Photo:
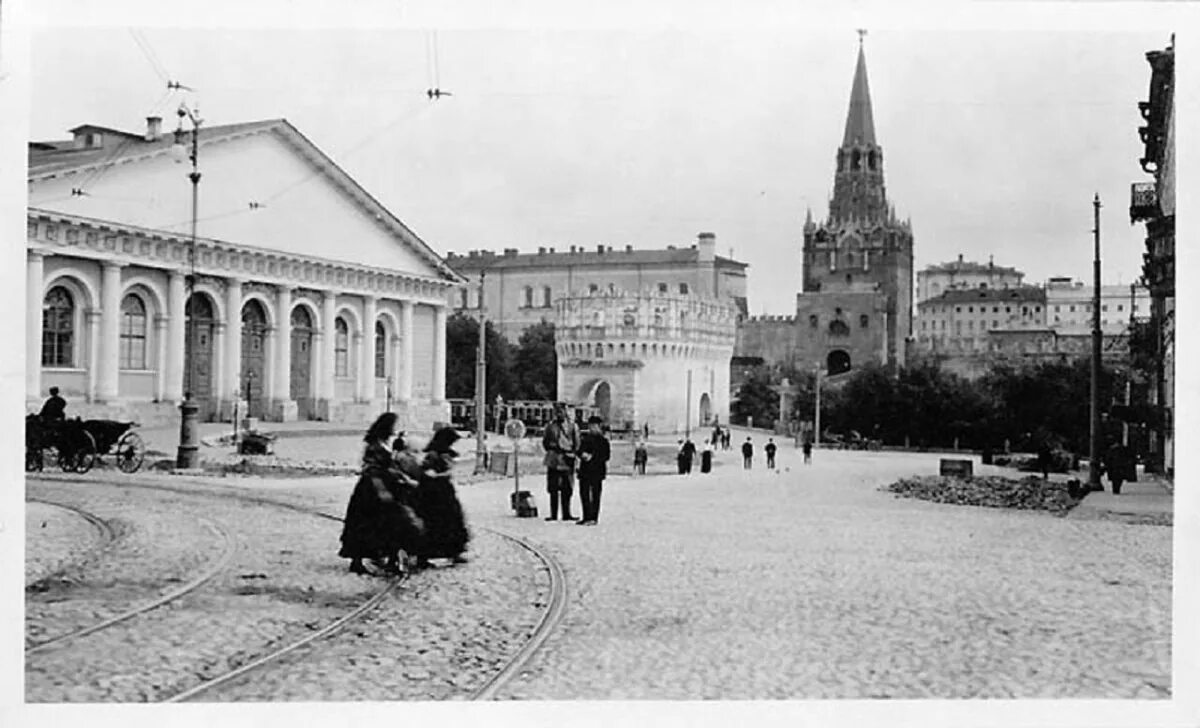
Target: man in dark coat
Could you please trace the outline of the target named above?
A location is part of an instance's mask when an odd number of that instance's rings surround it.
[[[603,481],[606,476],[606,466],[611,454],[610,445],[602,430],[602,419],[596,415],[588,419],[588,431],[582,435],[579,452],[580,456],[579,474],[580,496],[582,507],[582,518],[578,525],[597,525]]]
[[[772,438],[769,438],[769,442],[765,445],[764,450],[766,454],[768,469],[775,469],[775,458],[777,447]]]
[[[745,469],[751,469],[752,465],[753,452],[754,448],[750,437],[747,437],[742,446],[743,462]]]
[[[692,470],[692,466],[696,453],[696,447],[689,437],[684,443],[681,449],[681,472],[685,474],[690,474]]]
[[[58,387],[51,387],[49,390],[50,397],[46,399],[39,413],[39,418],[46,424],[63,421],[65,417],[66,400],[60,396]]]
[[[558,520],[560,502],[563,520],[570,521],[577,520],[571,514],[570,505],[576,456],[579,450],[581,439],[578,425],[567,417],[566,405],[558,402],[555,406],[555,419],[544,429],[543,446],[546,453],[544,463],[547,469],[547,486],[550,502],[550,515],[545,519],[549,521]]]

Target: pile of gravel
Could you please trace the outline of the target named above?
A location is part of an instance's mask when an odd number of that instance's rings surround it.
[[[1068,486],[1066,482],[1049,481],[1033,476],[1017,480],[995,476],[981,476],[966,478],[939,476],[922,476],[902,479],[880,489],[905,497],[915,498],[940,503],[1029,510],[1046,510],[1062,517],[1081,501],[1068,492]]]

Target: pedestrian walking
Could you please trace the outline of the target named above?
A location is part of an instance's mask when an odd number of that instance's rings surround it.
[[[606,466],[611,454],[610,444],[602,430],[602,419],[596,415],[588,419],[588,431],[582,435],[580,449],[579,479],[582,516],[579,525],[597,525],[598,519],[602,487],[607,471]]]
[[[421,464],[422,472],[417,501],[417,513],[424,520],[425,534],[418,551],[418,566],[427,567],[431,558],[449,558],[455,564],[467,562],[465,555],[470,537],[462,508],[452,481],[452,468],[458,453],[452,447],[460,437],[454,427],[446,426],[436,431],[425,449],[426,455]]]
[[[722,439],[723,435],[722,430],[719,426],[714,426],[713,431],[711,437],[711,444],[713,448],[717,447],[720,443]]]
[[[701,472],[706,474],[710,472],[712,467],[713,447],[712,443],[706,441],[701,454]]]
[[[684,468],[683,472],[686,474],[691,474],[696,455],[696,448],[693,442],[688,437],[684,443],[682,449],[684,457]]]
[[[754,448],[752,442],[751,437],[748,436],[743,444],[741,448],[742,452],[744,469],[751,469],[752,465],[753,453]]]
[[[644,441],[639,440],[635,443],[634,452],[634,474],[645,475],[648,456],[646,445]]]
[[[543,446],[545,450],[544,464],[546,468],[548,493],[550,502],[550,515],[544,520],[551,521],[558,520],[561,503],[562,520],[567,521],[577,520],[571,513],[570,503],[573,490],[573,483],[576,457],[580,446],[580,433],[578,425],[567,417],[566,406],[562,403],[556,403],[554,414],[554,420],[546,427],[543,438]]]
[[[773,469],[776,467],[775,462],[775,458],[777,447],[772,438],[769,438],[768,443],[763,447],[766,454],[768,469]]]
[[[813,442],[811,437],[805,437],[802,446],[803,458],[804,464],[811,464],[811,460],[813,447]]]
[[[724,451],[727,451],[731,449],[732,434],[730,428],[725,428],[723,432],[723,440],[722,442]]]
[[[365,444],[360,474],[348,503],[344,520],[339,556],[351,559],[350,571],[357,574],[370,574],[363,561],[367,560],[386,573],[399,573],[404,569],[401,551],[418,551],[422,539],[423,523],[412,507],[416,495],[410,482],[400,474],[389,446],[396,432],[397,415],[385,412],[370,427],[364,437]]]

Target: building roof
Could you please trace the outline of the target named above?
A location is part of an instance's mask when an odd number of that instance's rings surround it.
[[[397,237],[433,266],[444,278],[460,284],[464,280],[426,243],[287,120],[279,118],[266,120],[214,126],[201,126],[198,132],[198,143],[201,147],[213,142],[260,132],[273,132],[278,134],[322,173],[328,176]],[[159,134],[156,139],[148,140],[144,136],[84,123],[72,129],[73,133],[96,131],[120,136],[120,141],[114,144],[107,142],[100,148],[77,148],[74,141],[32,142],[28,148],[29,162],[27,176],[29,182],[56,177],[63,174],[96,171],[100,173],[114,165],[168,153],[176,138],[172,130]],[[84,176],[82,184],[87,184],[88,178]]]
[[[922,301],[919,306],[952,303],[999,302],[1009,302],[1014,301],[1043,303],[1046,298],[1045,290],[1035,286],[1022,286],[1011,288],[1001,289],[987,288],[953,289],[945,291],[939,296]]]
[[[1008,273],[1024,275],[1014,267],[999,266],[990,262],[985,264],[972,261],[965,261],[961,259],[939,264],[929,265],[919,272],[924,273],[937,273],[941,272],[960,273]]]
[[[872,110],[864,51],[860,38],[860,45],[842,146],[863,145],[875,146],[876,144]]]
[[[574,252],[554,252],[520,253],[510,249],[499,255],[491,251],[473,251],[467,255],[448,254],[447,263],[460,272],[485,270],[544,268],[557,268],[571,266],[658,265],[695,265],[698,261],[699,251],[693,247],[680,249],[659,249],[645,250],[627,249],[619,250],[608,248],[602,253],[596,250],[578,250]],[[744,270],[748,264],[716,255],[714,263],[717,268]]]

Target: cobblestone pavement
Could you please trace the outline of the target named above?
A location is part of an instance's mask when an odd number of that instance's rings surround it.
[[[518,678],[500,693],[501,699],[891,698],[1161,698],[1170,694],[1171,528],[1056,518],[1047,514],[944,505],[894,497],[877,489],[900,476],[936,472],[937,455],[817,451],[809,467],[788,444],[781,444],[778,473],[742,470],[737,453],[717,453],[717,471],[708,475],[608,479],[599,527],[513,518],[507,506],[512,480],[463,486],[458,489],[472,525],[496,527],[538,543],[565,564],[569,594],[565,620]],[[215,693],[211,700],[457,698],[470,690],[537,620],[547,580],[532,558],[477,528],[471,565],[419,574],[374,615],[274,668]],[[157,643],[188,668],[164,668],[172,685],[188,682],[188,670],[225,662],[241,645],[269,645],[305,619],[333,617],[281,594],[312,588],[332,601],[364,598],[380,581],[351,577],[334,554],[337,524],[310,523],[300,514],[274,514],[259,541],[264,560],[281,541],[294,543],[303,556],[261,565],[276,596],[242,609],[228,593],[238,585],[230,578]],[[294,480],[227,478],[221,482],[271,497],[299,499],[339,513],[353,484],[343,477]],[[153,694],[129,689],[92,699],[143,699]],[[521,480],[547,510],[542,479]],[[248,516],[207,506],[205,513],[224,522]],[[56,696],[72,696],[66,679]]]
[[[26,505],[25,518],[26,532],[36,535],[38,548],[27,553],[25,563],[25,583],[27,587],[84,560],[104,545],[104,535],[80,514],[45,503],[31,502]]]

